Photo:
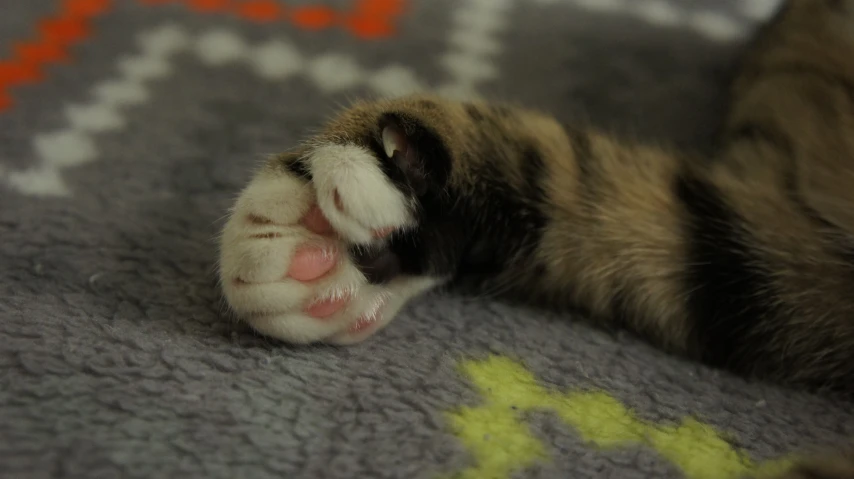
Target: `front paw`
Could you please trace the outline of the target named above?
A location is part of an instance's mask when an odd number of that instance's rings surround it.
[[[427,276],[400,275],[393,263],[398,260],[385,247],[391,234],[400,234],[416,226],[416,204],[414,198],[389,178],[376,154],[362,145],[319,142],[299,155],[287,155],[271,160],[241,194],[223,231],[220,255],[220,281],[226,300],[233,311],[260,333],[292,343],[324,342],[338,344],[350,344],[366,339],[384,327],[408,300],[436,284],[436,280]],[[377,274],[387,276],[383,281],[376,281]]]

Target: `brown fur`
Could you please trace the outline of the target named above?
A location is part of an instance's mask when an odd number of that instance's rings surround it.
[[[490,199],[483,180],[498,182],[514,191],[520,201],[532,201],[525,192],[524,149],[533,148],[544,163],[542,212],[549,223],[530,258],[492,278],[483,290],[531,295],[554,306],[581,305],[597,317],[626,319],[630,328],[646,335],[666,349],[690,355],[702,347],[705,339],[696,335],[686,303],[689,293],[685,280],[690,238],[684,227],[689,215],[672,185],[680,177],[705,183],[720,192],[722,202],[738,219],[738,239],[756,252],[751,261],[769,277],[768,292],[755,300],[773,308],[750,333],[768,339],[755,354],[765,359],[728,365],[736,369],[780,381],[820,386],[849,381],[854,355],[854,294],[854,272],[847,248],[854,232],[854,108],[854,45],[848,31],[854,29],[854,14],[840,11],[850,3],[827,0],[792,0],[745,55],[741,72],[733,82],[731,110],[725,120],[719,153],[712,164],[661,148],[633,144],[590,129],[568,129],[541,113],[481,103],[460,103],[427,96],[361,103],[340,115],[314,142],[361,142],[365,136],[377,136],[377,118],[388,112],[403,112],[427,126],[443,142],[454,162],[448,186],[476,204]]]
[[[723,124],[719,148],[712,162],[658,147],[634,144],[588,128],[567,128],[542,113],[484,103],[463,103],[425,96],[360,103],[343,112],[303,148],[332,143],[377,147],[383,119],[392,114],[416,148],[426,149],[423,167],[436,189],[421,199],[425,223],[420,230],[425,272],[473,279],[480,292],[504,295],[558,308],[581,307],[602,321],[617,321],[666,349],[749,375],[793,385],[834,389],[854,396],[854,2],[842,0],[789,0],[747,53],[732,86],[730,110]],[[848,455],[795,470],[782,478],[854,478],[854,463]],[[439,157],[449,157],[449,171],[441,171]],[[704,314],[703,304],[715,310]]]

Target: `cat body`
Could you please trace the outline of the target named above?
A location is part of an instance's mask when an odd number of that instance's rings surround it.
[[[339,113],[321,132],[292,151],[270,159],[241,194],[223,231],[220,264],[221,285],[230,307],[259,332],[288,342],[350,344],[363,340],[387,325],[407,300],[438,286],[453,286],[557,309],[582,308],[595,320],[631,329],[665,350],[748,376],[799,387],[854,394],[854,0],[788,0],[747,50],[731,86],[730,103],[712,158],[619,139],[588,127],[563,125],[541,112],[491,103],[454,101],[427,95],[358,103]],[[854,478],[854,460],[841,456],[791,470],[786,477]]]

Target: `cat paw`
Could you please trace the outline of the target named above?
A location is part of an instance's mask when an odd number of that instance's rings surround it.
[[[380,159],[365,147],[327,143],[314,146],[301,155],[287,155],[271,160],[239,196],[221,236],[219,271],[222,290],[229,306],[237,316],[262,334],[291,343],[313,343],[352,344],[368,338],[388,324],[408,300],[433,286],[435,281],[427,277],[396,276],[384,282],[369,281],[374,268],[387,268],[388,258],[364,253],[377,250],[388,237],[414,225],[414,203],[384,173]]]

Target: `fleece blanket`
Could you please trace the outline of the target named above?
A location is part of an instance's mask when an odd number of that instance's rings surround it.
[[[705,149],[721,107],[721,87],[737,51],[777,2],[755,0],[160,0],[1,0],[0,5],[0,478],[162,478],[729,478],[751,471],[767,474],[806,451],[854,436],[854,415],[849,404],[746,380],[665,355],[627,334],[592,329],[577,318],[481,299],[433,293],[413,302],[386,331],[354,347],[293,347],[260,337],[225,315],[215,279],[216,236],[228,207],[264,156],[287,148],[322,124],[336,108],[356,97],[395,95],[427,89],[455,96],[483,96],[542,108],[569,122],[580,119],[647,140]]]

